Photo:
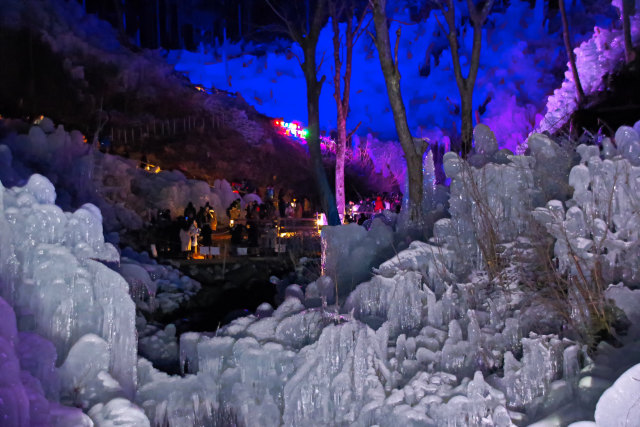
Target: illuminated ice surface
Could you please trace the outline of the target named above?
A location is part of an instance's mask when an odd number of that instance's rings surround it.
[[[325,276],[302,290],[291,286],[287,300],[275,309],[263,305],[254,316],[240,318],[213,334],[186,333],[177,338],[173,324],[159,330],[134,312],[172,311],[199,289],[198,283],[127,248],[121,254],[104,238],[104,234],[143,226],[146,209],[169,208],[175,217],[189,201],[212,204],[224,223],[226,206],[237,197],[225,181],[217,181],[213,187],[170,170],[154,174],[138,169],[136,162],[92,150],[77,131],[67,132],[46,118],[23,135],[8,135],[0,144],[0,424],[4,426],[45,425],[75,426],[148,425],[357,425],[507,425],[549,420],[562,424],[594,417],[600,423],[637,413],[635,402],[625,396],[637,394],[637,365],[613,383],[617,377],[640,360],[640,347],[637,343],[638,287],[638,125],[617,130],[615,143],[603,141],[603,156],[591,147],[579,147],[580,164],[571,167],[570,158],[548,137],[535,133],[528,141],[530,156],[514,157],[496,149],[499,142],[487,126],[476,127],[476,159],[470,166],[454,154],[446,154],[445,169],[451,181],[450,217],[436,222],[430,241],[408,243],[396,254],[392,229],[379,218],[368,231],[354,225],[326,231]],[[633,324],[621,350],[602,343],[593,359],[577,343],[543,331],[560,323],[547,309],[527,304],[512,260],[522,257],[525,267],[530,243],[517,238],[530,224],[530,212],[557,240],[552,252],[561,270],[576,275],[573,255],[595,264],[595,254],[602,254],[603,277],[612,285],[606,291]],[[593,91],[622,49],[614,32],[600,31],[579,49],[579,70],[594,78],[586,78],[587,89]],[[499,92],[489,105],[487,123],[511,120],[516,135],[532,127],[530,108],[516,105],[515,99]],[[368,137],[366,143],[378,171],[390,177],[403,175],[399,148]],[[491,230],[506,266],[498,279],[487,274],[482,246]],[[568,111],[573,91],[569,83],[551,99],[545,126]],[[531,97],[540,90],[520,46],[513,47],[523,71],[519,78]],[[185,376],[171,376],[156,370],[144,355],[158,365],[179,363]],[[542,2],[537,2],[536,19],[524,32],[538,34],[542,27]],[[521,25],[518,19],[496,28],[508,32]],[[445,142],[442,132],[426,131],[422,135]],[[506,114],[494,110],[496,103],[514,106]],[[405,31],[422,31],[418,26],[405,29],[402,44],[412,39]],[[512,2],[509,7],[527,11],[528,3]],[[334,312],[336,284],[342,308]],[[259,138],[255,128],[242,130]],[[493,129],[499,137],[510,131]],[[411,114],[427,113],[416,107]],[[31,173],[36,164],[41,175]]]
[[[21,186],[0,189],[0,349],[5,359],[0,385],[2,425],[164,425],[179,426],[239,423],[251,426],[280,425],[501,425],[556,419],[562,423],[591,418],[599,397],[625,369],[640,361],[640,345],[631,340],[637,333],[639,291],[628,287],[638,285],[637,214],[640,174],[630,151],[601,153],[585,145],[577,148],[581,161],[570,169],[557,145],[547,137],[533,134],[529,140],[530,156],[491,158],[474,168],[452,153],[445,157],[445,169],[451,182],[450,217],[437,222],[429,242],[415,242],[393,255],[393,229],[378,219],[368,232],[352,224],[328,237],[325,266],[328,275],[302,289],[292,285],[280,307],[262,306],[254,316],[239,318],[213,334],[188,333],[178,337],[172,324],[161,330],[135,315],[134,302],[142,312],[170,311],[199,290],[199,283],[128,248],[121,253],[104,240],[102,225],[107,217],[92,203],[68,213],[55,205],[57,190],[45,176],[31,175]],[[560,269],[572,269],[571,255],[592,261],[598,244],[608,248],[602,262],[604,278],[612,284],[606,295],[619,305],[633,325],[626,346],[619,350],[602,343],[593,361],[577,343],[551,334],[532,333],[540,322],[561,322],[547,310],[527,305],[512,260],[527,254],[528,243],[519,238],[530,213],[554,235],[565,229],[567,240],[557,238],[554,252]],[[500,223],[496,236],[506,267],[501,286],[488,276],[479,244],[487,230],[483,212]],[[618,396],[633,385],[625,376],[604,395],[595,416],[609,418],[630,408]],[[132,166],[115,158],[95,154],[95,170],[118,171],[155,187],[154,179],[167,184],[161,173],[137,178]],[[143,355],[159,366],[180,366],[185,376],[173,376],[157,371]],[[335,277],[339,282],[341,313],[335,312]],[[496,151],[486,131],[485,154]],[[635,144],[635,135],[628,128],[620,130]],[[92,176],[99,186],[105,176],[97,172]],[[63,142],[72,136],[54,131]],[[4,155],[15,166],[21,159]],[[2,176],[20,176],[17,170]]]

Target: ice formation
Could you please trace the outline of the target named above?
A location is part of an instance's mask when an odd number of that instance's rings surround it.
[[[35,333],[17,331],[17,322],[13,308],[0,296],[0,369],[2,373],[0,377],[0,421],[3,426],[14,427],[37,425],[68,426],[93,426],[91,419],[78,408],[67,407],[58,403],[60,386],[54,364],[56,356],[53,344]]]
[[[611,426],[630,425],[640,419],[640,405],[638,404],[640,397],[640,381],[637,380],[640,375],[640,363],[629,369],[621,376],[616,381],[613,386],[606,390],[600,399],[596,407],[595,418],[597,425],[605,427]]]
[[[147,209],[169,208],[176,217],[189,200],[200,205],[209,200],[223,222],[226,208],[237,196],[226,181],[216,181],[213,187],[170,170],[152,174],[137,168],[136,162],[94,151],[77,131],[68,132],[45,118],[23,135],[11,134],[0,142],[0,418],[1,425],[161,425],[178,426],[240,423],[248,425],[508,425],[548,419],[566,423],[591,416],[598,397],[604,392],[594,414],[598,423],[638,416],[638,405],[624,397],[636,393],[640,345],[629,340],[621,350],[602,342],[593,360],[582,345],[536,329],[556,320],[548,310],[530,305],[518,281],[517,261],[525,259],[532,242],[520,238],[536,218],[555,240],[553,256],[560,272],[574,275],[602,269],[602,277],[611,285],[605,292],[633,324],[628,337],[637,337],[638,277],[639,124],[618,129],[614,142],[604,140],[602,153],[594,146],[579,146],[580,163],[545,135],[534,134],[528,139],[529,156],[515,157],[497,147],[506,140],[514,142],[535,124],[535,105],[519,105],[508,91],[497,91],[489,103],[484,124],[511,121],[507,130],[480,125],[475,129],[476,149],[468,164],[454,154],[447,154],[444,167],[451,181],[450,217],[436,222],[430,242],[412,242],[395,254],[393,231],[381,217],[368,230],[354,225],[325,230],[325,276],[305,288],[290,286],[280,307],[261,306],[255,316],[240,318],[213,334],[186,333],[177,338],[174,324],[160,329],[135,316],[134,302],[141,311],[169,313],[198,290],[198,283],[129,249],[120,254],[104,237],[104,232],[140,228],[147,219]],[[524,56],[524,46],[517,42],[480,74],[478,101],[485,100],[515,61],[516,82],[506,82],[507,89],[534,97],[544,90],[529,70],[548,53],[557,58],[558,47]],[[578,66],[588,92],[599,91],[603,74],[612,69],[622,49],[617,30],[600,30],[578,49]],[[404,172],[399,149],[368,136],[366,145],[378,171],[398,179]],[[428,56],[433,85],[425,85],[415,73],[423,64],[403,59],[403,84],[418,88],[453,84],[446,53],[437,71],[433,56]],[[542,129],[553,129],[572,107],[571,77],[551,99]],[[536,2],[535,18],[523,29],[519,19],[503,19],[491,36],[522,31],[530,38],[544,33],[542,1]],[[420,102],[448,92],[419,94],[410,113],[431,120],[452,114],[428,109],[446,102]],[[404,30],[401,52],[409,52],[418,34],[437,24],[431,20]],[[74,46],[70,27],[48,34],[48,43],[62,51]],[[250,67],[236,67],[251,72],[282,61],[273,51]],[[158,366],[178,364],[184,376],[170,376],[155,369],[145,355]],[[12,21],[5,13],[30,2],[12,1],[0,14],[3,21]],[[384,94],[382,87],[362,79],[362,90]],[[240,129],[254,143],[262,136],[257,128]],[[421,136],[444,142],[442,131],[421,131]],[[523,1],[508,5],[522,16],[529,6]],[[571,412],[575,400],[592,413]],[[72,8],[71,3],[50,3],[42,7]],[[361,115],[390,116],[372,108]],[[103,25],[93,17],[86,17],[88,24]],[[332,306],[340,296],[341,313]],[[291,74],[283,74],[284,84],[293,80]],[[638,17],[632,22],[637,40]],[[251,85],[259,90],[268,90],[268,85]],[[366,47],[359,52],[362,58],[370,54]],[[239,112],[231,116],[245,124]]]
[[[556,239],[555,253],[559,260],[561,269],[575,275],[579,274],[578,268],[588,277],[597,269],[601,269],[602,278],[608,283],[616,283],[621,280],[628,286],[636,286],[640,284],[638,275],[640,255],[636,246],[640,224],[640,217],[637,210],[640,194],[640,167],[632,166],[639,159],[631,156],[638,149],[629,147],[640,147],[640,138],[634,130],[628,127],[621,127],[615,135],[628,135],[626,141],[620,136],[619,145],[620,155],[612,156],[610,152],[603,160],[597,147],[582,145],[576,148],[582,158],[580,164],[573,167],[569,176],[569,183],[574,189],[573,197],[564,204],[557,200],[550,200],[545,208],[537,208],[534,215]]]
[[[178,337],[174,325],[159,328],[134,314],[134,301],[140,311],[171,311],[200,288],[198,283],[127,248],[120,254],[104,240],[102,223],[111,221],[94,204],[85,204],[73,212],[66,212],[54,204],[59,191],[69,202],[78,196],[79,187],[59,175],[56,187],[41,174],[28,176],[16,140],[38,147],[34,162],[50,158],[52,140],[75,146],[73,136],[44,121],[25,138],[13,135],[3,157],[12,170],[3,172],[2,179],[17,179],[22,185],[0,189],[0,350],[7,360],[0,383],[0,416],[10,417],[14,425],[24,425],[25,420],[45,420],[53,425],[187,425],[237,423],[248,425],[509,425],[553,418],[566,423],[589,417],[598,399],[622,371],[640,361],[640,346],[628,341],[622,351],[602,343],[594,360],[575,342],[537,329],[559,321],[546,309],[529,304],[526,291],[518,285],[518,265],[526,265],[531,243],[522,237],[536,218],[555,239],[554,255],[560,271],[576,274],[573,254],[590,270],[598,259],[607,283],[619,283],[605,291],[635,325],[640,292],[628,287],[638,285],[637,214],[640,174],[637,163],[638,125],[618,129],[615,147],[578,146],[579,160],[542,134],[529,137],[529,156],[515,156],[496,150],[495,138],[486,127],[476,128],[478,158],[470,164],[450,153],[445,156],[445,171],[451,179],[450,217],[437,221],[429,242],[413,242],[395,255],[393,228],[378,218],[368,231],[355,225],[326,230],[325,276],[303,289],[292,285],[280,307],[261,306],[255,315],[238,319],[213,334],[188,333]],[[218,193],[170,174],[146,174],[127,161],[78,149],[80,163],[90,155],[95,168],[92,185],[114,198],[96,202],[112,213],[114,201],[138,207],[123,189],[187,186],[190,195]],[[625,376],[604,395],[595,416],[627,409],[615,390],[634,387]],[[145,355],[158,367],[179,366],[185,377],[167,375],[155,369]],[[491,239],[499,258],[487,260],[482,245]],[[224,204],[235,196],[221,189],[219,200]],[[337,282],[341,312],[334,307]],[[620,361],[618,370],[611,370],[612,360]],[[163,195],[156,204],[174,197]],[[638,336],[633,327],[628,337]]]
[[[511,157],[476,168],[449,154],[444,167],[452,180],[452,218],[437,222],[431,242],[415,242],[368,273],[373,277],[357,286],[344,303],[342,315],[310,301],[330,295],[335,283],[326,277],[308,287],[303,298],[297,289],[275,312],[266,307],[258,315],[238,319],[211,336],[190,333],[180,339],[180,359],[187,376],[181,379],[160,374],[144,363],[139,364],[140,389],[137,400],[151,420],[176,425],[229,419],[248,425],[394,425],[511,425],[540,420],[568,423],[589,416],[600,394],[613,383],[616,373],[603,370],[617,354],[615,349],[602,343],[596,360],[592,362],[583,346],[558,336],[532,333],[536,308],[528,305],[523,288],[517,287],[517,271],[509,265],[527,244],[518,238],[544,205],[546,194],[536,187],[544,179],[550,193],[566,196],[566,186],[557,185],[563,178],[576,189],[566,204],[588,208],[583,199],[599,199],[603,190],[595,184],[614,172],[618,164],[633,172],[628,160],[619,156],[603,160],[594,149],[580,148],[584,161],[570,169],[570,161],[550,139],[536,134],[530,140],[531,157]],[[478,202],[490,217],[500,219],[496,236],[505,264],[502,276],[492,278],[485,273],[478,243],[486,226],[479,226]],[[618,219],[632,220],[634,213],[627,208],[628,194],[638,190],[620,185],[614,211]],[[614,299],[634,300],[639,293],[621,285],[606,292]],[[590,183],[579,187],[577,178],[585,167],[593,167]],[[624,364],[640,359],[637,348],[628,346]],[[627,257],[612,257],[616,271],[625,265]],[[475,190],[469,177],[487,198],[474,202]],[[621,304],[628,316],[638,316],[632,304]],[[341,255],[329,254],[327,266],[347,255],[346,249]],[[566,252],[555,252],[561,264],[566,262]],[[175,391],[168,397],[161,393],[167,386]],[[560,156],[563,168],[549,160]],[[632,232],[620,227],[620,238]],[[549,317],[549,310],[538,312],[539,317]],[[581,230],[567,222],[567,230]],[[366,243],[364,235],[354,239]],[[378,239],[375,230],[369,238]]]
[[[586,96],[602,91],[605,86],[604,78],[607,74],[617,71],[621,65],[621,58],[624,58],[624,43],[622,28],[610,29],[595,27],[593,36],[574,49],[576,60],[576,66],[582,87]],[[553,133],[562,127],[569,119],[571,115],[577,108],[576,89],[572,74],[567,63],[567,68],[562,86],[554,91],[553,95],[548,98],[546,114],[535,130],[541,133],[546,131]],[[630,17],[632,40],[633,45],[637,45],[640,41],[640,13],[636,8],[636,14]],[[621,11],[621,1],[612,1],[613,5]]]
[[[29,387],[46,391],[48,397],[66,404],[85,408],[111,397],[120,396],[132,399],[136,388],[136,340],[134,320],[134,306],[129,295],[129,288],[123,278],[100,262],[113,262],[119,259],[118,251],[110,244],[104,242],[101,213],[95,206],[87,204],[72,213],[63,211],[54,204],[56,195],[53,185],[41,175],[32,175],[24,186],[7,189],[0,185],[0,234],[2,241],[0,264],[0,295],[13,306],[20,332],[27,334],[24,342],[31,342],[43,350],[36,358],[26,350],[24,366],[31,366],[34,377],[28,380]],[[53,406],[48,410],[34,401],[32,411],[44,411],[39,416],[51,419],[56,412]],[[86,375],[82,375],[78,366],[82,366]],[[15,366],[9,373],[17,372]],[[78,422],[85,426],[86,420]]]

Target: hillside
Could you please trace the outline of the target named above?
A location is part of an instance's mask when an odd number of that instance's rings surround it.
[[[43,115],[70,129],[77,129],[84,133],[89,141],[110,141],[102,149],[136,159],[146,156],[148,161],[165,169],[180,169],[186,176],[203,179],[211,183],[217,179],[248,180],[257,187],[271,185],[314,197],[315,188],[309,166],[308,156],[300,145],[277,133],[270,118],[258,113],[237,94],[201,91],[166,63],[158,51],[140,49],[128,42],[119,40],[117,33],[111,25],[93,15],[85,15],[81,5],[74,2],[43,2],[30,0],[23,2],[6,2],[0,12],[0,61],[12,67],[0,67],[0,115],[7,117],[19,117],[31,120]],[[355,187],[364,192],[372,191],[372,187],[355,183]]]

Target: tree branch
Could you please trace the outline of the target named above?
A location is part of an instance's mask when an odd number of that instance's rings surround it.
[[[270,0],[264,0],[267,4],[287,28],[287,31],[295,43],[302,44],[303,40],[302,34],[294,28],[290,20],[286,18],[283,14],[278,11],[276,7],[272,4]]]
[[[296,53],[291,49],[289,49],[289,51],[297,60],[301,68],[303,67],[303,62],[298,54]]]
[[[322,56],[319,63],[316,68],[316,69],[317,74],[320,70],[325,58],[326,51],[323,51]]]
[[[353,43],[356,44],[361,34],[367,29],[371,22],[373,18],[371,15],[366,25],[362,25],[364,22],[364,20],[369,11],[369,5],[367,5],[364,9],[359,19],[358,19],[356,27],[354,31]]]
[[[463,77],[460,63],[459,48],[457,37],[457,31],[455,25],[455,9],[452,0],[447,0],[447,8],[446,12],[442,6],[442,12],[449,29],[447,35],[451,50],[453,67],[457,85],[461,94],[466,91],[466,79]]]
[[[434,13],[434,16],[440,28],[444,34],[448,36],[449,33],[445,28],[439,18],[437,13]],[[444,16],[444,10],[442,10],[443,14]]]
[[[356,126],[347,136],[347,140],[351,138],[355,133],[361,125],[362,123],[362,121],[360,121]]]
[[[398,65],[398,56],[399,44],[401,33],[401,28],[400,26],[396,32],[397,39],[396,37],[396,39],[394,51],[394,66],[397,74],[399,72]]]

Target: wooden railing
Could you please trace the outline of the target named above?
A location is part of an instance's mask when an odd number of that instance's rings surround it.
[[[210,116],[189,116],[181,118],[167,119],[163,120],[157,119],[153,120],[134,126],[126,126],[122,127],[114,126],[106,126],[102,135],[109,137],[111,143],[115,145],[133,146],[140,145],[148,139],[153,139],[170,137],[187,134],[193,132],[202,132],[206,130],[215,130],[223,128],[226,120],[223,114],[213,114]]]

